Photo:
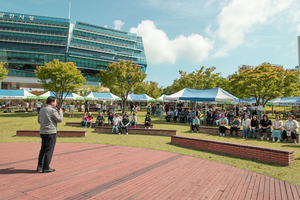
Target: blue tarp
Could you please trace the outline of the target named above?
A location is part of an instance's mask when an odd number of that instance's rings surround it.
[[[10,90],[0,89],[0,99],[36,99],[36,95],[34,95],[30,93],[23,89],[21,90]]]

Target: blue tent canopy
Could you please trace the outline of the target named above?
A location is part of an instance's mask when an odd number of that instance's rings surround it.
[[[173,94],[163,98],[166,100],[187,100],[194,101],[209,102],[228,101],[239,101],[239,99],[224,90],[220,88],[206,89],[194,89],[186,88],[174,94]]]
[[[34,95],[30,93],[23,89],[21,90],[10,90],[0,89],[0,99],[36,99],[36,95]]]
[[[155,100],[151,97],[145,94],[129,94],[128,99],[128,100],[135,101],[147,101],[145,102],[149,101],[151,101]]]

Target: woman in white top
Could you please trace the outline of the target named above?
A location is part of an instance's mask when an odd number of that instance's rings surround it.
[[[278,138],[277,142],[280,142],[282,139],[282,131],[283,123],[280,119],[280,117],[278,114],[276,117],[276,121],[275,119],[272,124],[273,129],[271,137],[273,138],[273,142],[275,142],[275,138],[277,137]]]
[[[242,120],[243,132],[243,138],[246,138],[246,140],[248,136],[248,132],[250,131],[251,120],[249,118],[248,114],[245,114],[245,118]]]
[[[74,117],[74,111],[75,107],[72,102],[70,106],[69,105],[70,117]]]
[[[294,141],[295,144],[297,144],[297,140],[296,135],[298,131],[299,125],[297,121],[295,120],[295,116],[293,115],[289,115],[288,120],[287,119],[283,125],[284,130],[282,136],[282,137],[285,143],[287,141],[287,137],[290,136],[291,136]]]

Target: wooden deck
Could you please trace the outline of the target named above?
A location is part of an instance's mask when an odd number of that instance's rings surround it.
[[[128,147],[94,144],[57,143],[51,165],[57,171],[52,173],[39,173],[35,172],[40,143],[0,143],[0,199],[108,199],[214,199],[283,199],[299,199],[300,187],[280,180],[223,164],[197,158],[166,152]]]

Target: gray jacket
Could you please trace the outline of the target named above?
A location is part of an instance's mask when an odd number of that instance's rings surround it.
[[[57,132],[57,123],[61,123],[63,119],[63,113],[58,113],[57,110],[50,105],[47,105],[43,108],[42,108],[38,116],[38,123],[40,123],[40,134],[56,134]]]

